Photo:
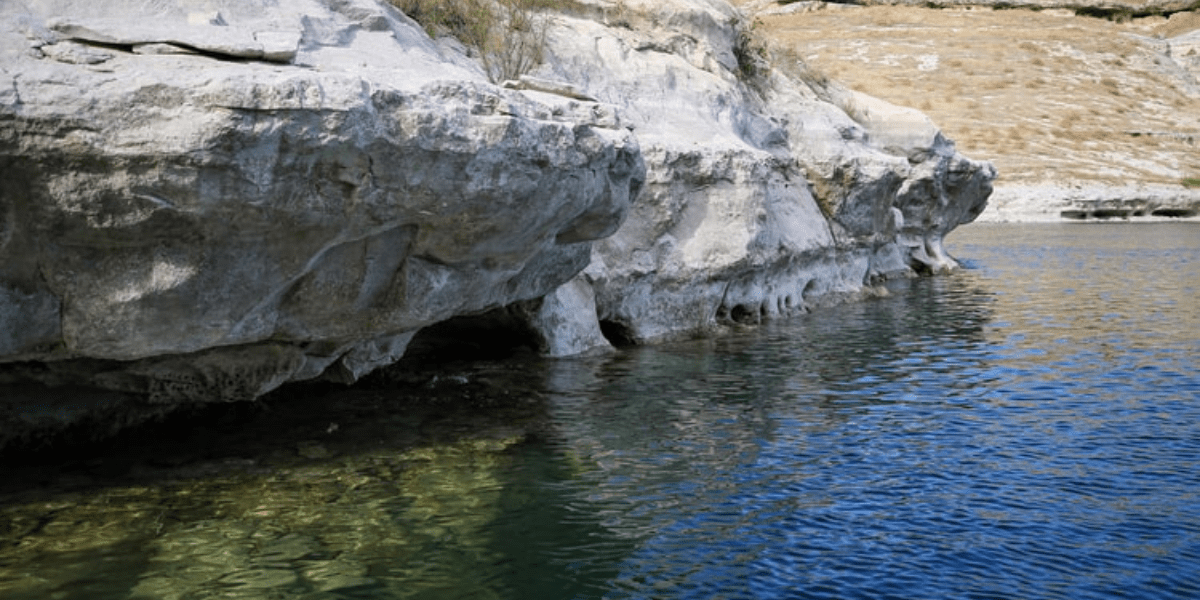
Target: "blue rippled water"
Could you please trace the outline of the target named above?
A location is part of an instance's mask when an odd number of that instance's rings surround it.
[[[608,526],[639,541],[597,598],[1200,598],[1200,299],[1200,228],[1190,225],[1050,226],[978,226],[959,233],[950,248],[967,259],[967,270],[952,277],[920,280],[898,287],[893,298],[818,312],[741,338],[711,342],[709,354],[690,347],[634,354],[577,403],[560,407],[572,439],[598,439],[601,469],[590,474],[608,512],[621,516]]]
[[[894,283],[890,297],[829,308],[718,339],[625,350],[609,357],[505,363],[491,371],[482,368],[438,380],[456,394],[477,399],[468,407],[406,404],[410,392],[386,386],[323,394],[314,405],[351,407],[285,426],[268,414],[262,430],[249,423],[207,429],[190,442],[221,450],[120,476],[88,473],[85,485],[0,497],[0,598],[290,598],[324,600],[357,598],[866,599],[1196,599],[1200,591],[1200,225],[1172,224],[973,225],[956,232],[948,247],[967,267],[954,275]],[[58,476],[83,477],[67,465]]]

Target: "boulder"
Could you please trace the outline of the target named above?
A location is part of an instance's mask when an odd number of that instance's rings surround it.
[[[196,19],[185,1],[157,3],[160,14],[148,19],[142,2],[89,3],[44,1],[4,6],[4,63],[0,81],[0,356],[9,376],[94,385],[162,402],[254,399],[285,382],[325,376],[348,382],[399,357],[414,332],[434,322],[544,296],[585,268],[593,241],[616,231],[645,175],[637,140],[608,106],[575,98],[492,86],[469,60],[439,48],[420,28],[388,5],[362,1],[243,2],[225,12]],[[178,53],[137,52],[148,43],[186,49]]]

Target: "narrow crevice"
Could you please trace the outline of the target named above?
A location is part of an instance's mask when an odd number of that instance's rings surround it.
[[[934,270],[932,265],[925,262],[914,257],[910,257],[909,262],[909,266],[918,276],[931,276],[935,274]]]
[[[1200,210],[1189,208],[1160,208],[1152,211],[1150,214],[1156,217],[1183,218],[1190,218],[1200,216]]]
[[[60,40],[73,42],[81,45],[120,52],[129,53],[133,53],[134,44],[108,43],[82,38],[70,37]]]
[[[76,37],[71,37],[64,40],[91,47],[126,53],[133,54],[136,47],[154,43],[174,46],[187,53],[229,63],[247,63],[290,64],[291,60],[271,60],[265,57],[245,56],[219,52],[176,41],[165,40],[157,42],[121,43],[111,43]]]
[[[600,330],[602,334],[613,346],[618,348],[629,347],[637,345],[637,340],[635,335],[631,328],[627,325],[613,320],[603,319],[599,321]]]

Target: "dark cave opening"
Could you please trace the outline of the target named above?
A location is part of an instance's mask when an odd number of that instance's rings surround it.
[[[631,328],[624,324],[613,320],[601,319],[599,324],[602,335],[615,347],[619,348],[637,345],[636,337]]]
[[[417,332],[406,349],[404,358],[440,361],[469,360],[491,360],[507,358],[519,354],[538,352],[543,344],[541,338],[522,315],[518,308],[504,307],[479,314],[455,317],[426,327]]]

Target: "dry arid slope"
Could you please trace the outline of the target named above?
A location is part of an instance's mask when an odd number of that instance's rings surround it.
[[[994,161],[999,170],[997,193],[985,218],[1028,210],[1040,200],[1021,196],[1062,196],[1065,189],[1089,189],[1111,201],[1137,201],[1136,195],[1177,196],[1177,206],[1192,207],[1200,198],[1196,178],[1200,178],[1200,15],[1195,10],[1148,17],[1105,18],[1085,15],[1084,9],[996,9],[982,5],[938,9],[914,6],[861,6],[815,2],[742,2],[742,8],[757,17],[757,29],[775,47],[794,54],[816,70],[852,88],[926,112],[968,156]],[[1043,216],[1058,216],[1065,204],[1046,206]]]

